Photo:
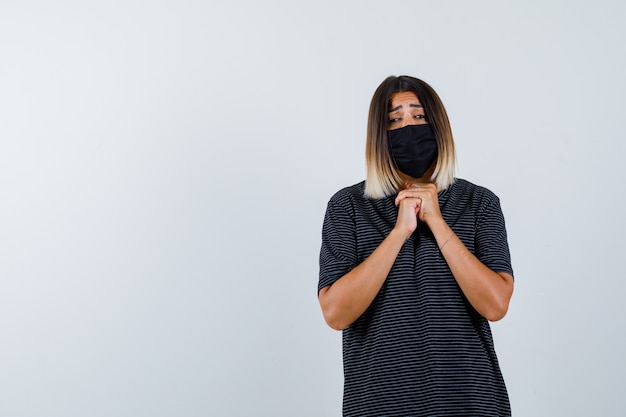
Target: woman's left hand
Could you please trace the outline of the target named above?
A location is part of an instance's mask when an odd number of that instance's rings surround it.
[[[425,222],[427,224],[433,220],[442,219],[442,215],[440,210],[436,185],[432,183],[406,183],[407,187],[398,194],[395,200],[395,204],[398,205],[404,198],[419,198],[421,201],[418,213],[418,219]]]

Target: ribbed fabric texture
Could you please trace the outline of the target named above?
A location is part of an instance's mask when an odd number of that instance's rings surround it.
[[[367,311],[343,332],[344,390],[343,415],[348,417],[421,416],[509,416],[511,412],[507,392],[499,367],[488,321],[478,314],[464,297],[427,226],[420,222],[417,230],[404,244],[381,290]],[[320,258],[320,277],[318,289],[330,285],[368,257],[395,226],[397,215],[394,198],[368,199],[363,196],[364,181],[336,193],[329,201],[323,225]],[[511,265],[504,220],[498,198],[491,191],[458,178],[453,185],[439,194],[439,202],[443,217],[469,250],[493,271],[513,273]]]

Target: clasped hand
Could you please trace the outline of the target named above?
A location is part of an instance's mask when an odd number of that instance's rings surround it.
[[[400,191],[395,200],[395,205],[399,207],[398,215],[395,227],[403,232],[407,238],[414,232],[417,227],[418,221],[423,221],[427,224],[434,219],[439,219],[442,217],[439,206],[437,189],[435,184],[431,183],[407,183],[405,189]]]

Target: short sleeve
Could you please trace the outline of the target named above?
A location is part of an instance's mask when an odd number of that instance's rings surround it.
[[[356,266],[357,259],[356,252],[356,233],[354,217],[350,213],[348,204],[335,196],[328,203],[323,223],[322,234],[322,240],[319,261],[320,265],[318,291],[327,286],[333,283],[351,270]]]
[[[492,270],[496,272],[505,272],[513,275],[504,217],[503,215],[498,197],[494,195],[490,195],[484,202],[484,208],[481,213],[478,220],[476,232],[475,249],[475,254],[480,261]]]

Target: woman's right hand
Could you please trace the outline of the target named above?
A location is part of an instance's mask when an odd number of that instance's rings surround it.
[[[395,229],[401,232],[407,240],[416,229],[418,224],[418,215],[421,207],[422,199],[413,195],[414,193],[411,188],[400,191],[395,201],[399,209]]]

